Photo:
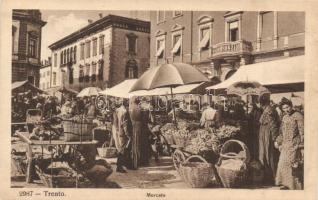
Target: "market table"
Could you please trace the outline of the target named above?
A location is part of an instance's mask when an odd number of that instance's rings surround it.
[[[29,139],[29,135],[31,135],[27,132],[16,132],[17,136],[25,143],[27,144],[27,162],[26,181],[27,183],[31,183],[33,181],[32,178],[31,171],[32,173],[32,167],[33,157],[32,146],[39,146],[43,147],[44,146],[63,145],[96,145],[98,141],[94,140],[90,141],[77,141],[65,142],[62,138],[58,140],[50,140],[46,141],[34,140]]]

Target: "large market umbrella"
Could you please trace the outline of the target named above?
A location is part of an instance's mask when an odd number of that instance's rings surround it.
[[[98,96],[100,91],[101,91],[101,89],[96,87],[87,87],[80,91],[80,93],[78,93],[77,97],[82,97],[89,96],[87,97],[94,96]]]
[[[254,81],[253,82],[245,81],[240,81],[234,83],[227,88],[227,94],[229,95],[233,94],[234,95],[243,96],[247,96],[247,107],[246,112],[248,115],[248,95],[252,95],[261,96],[265,94],[270,94],[270,92],[267,88],[263,86],[259,83]]]
[[[196,68],[188,64],[182,63],[174,63],[172,64],[163,64],[159,66],[151,68],[144,73],[136,82],[131,89],[130,92],[140,90],[146,90],[158,88],[163,87],[174,87],[187,84],[205,82],[210,80],[200,71]]]
[[[259,83],[254,81],[255,82],[244,81],[240,81],[234,83],[227,88],[227,94],[232,94],[240,96],[250,95],[254,95],[261,96],[264,94],[269,94],[270,92],[270,91]]]
[[[209,80],[203,73],[196,68],[188,64],[182,63],[174,63],[170,64],[163,64],[159,66],[151,68],[144,73],[136,82],[132,87],[130,91],[131,92],[139,90],[148,90],[165,87],[170,87],[171,95],[173,99],[173,93],[172,88],[175,87],[188,84],[204,82],[208,82]],[[173,104],[172,105],[173,111],[175,117],[175,110]]]

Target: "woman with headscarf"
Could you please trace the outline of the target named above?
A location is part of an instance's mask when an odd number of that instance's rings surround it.
[[[258,158],[260,162],[264,168],[264,183],[272,185],[274,183],[276,171],[278,153],[274,146],[274,142],[278,136],[279,130],[279,117],[275,109],[270,106],[270,99],[268,95],[264,95],[260,97],[260,102],[263,112],[259,120],[260,124],[259,131],[259,151]]]
[[[304,119],[302,114],[294,110],[293,110],[291,101],[287,99],[283,99],[280,105],[284,113],[282,120],[280,131],[280,134],[276,141],[275,146],[280,150],[280,154],[276,178],[276,184],[282,186],[282,189],[303,189],[303,157],[302,150],[303,152],[304,132]]]

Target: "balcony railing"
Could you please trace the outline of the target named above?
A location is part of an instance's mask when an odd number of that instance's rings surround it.
[[[229,42],[225,42],[214,45],[213,48],[212,57],[219,57],[235,55],[248,54],[250,54],[252,51],[252,45],[250,42],[243,40],[238,40],[240,41]]]

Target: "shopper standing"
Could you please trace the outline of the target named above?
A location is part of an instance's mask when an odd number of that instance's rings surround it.
[[[304,138],[304,119],[302,114],[294,110],[293,110],[291,101],[285,98],[280,105],[285,115],[283,117],[281,127],[281,133],[277,139],[275,145],[279,149],[281,153],[279,159],[276,180],[276,184],[282,186],[282,189],[303,189],[303,154],[302,154]]]
[[[260,161],[264,168],[264,184],[274,185],[274,183],[276,172],[277,163],[278,157],[278,153],[274,146],[274,142],[279,132],[279,117],[275,109],[270,106],[270,99],[268,95],[264,95],[260,97],[260,102],[263,112],[260,118],[259,139],[259,153],[258,157]]]

